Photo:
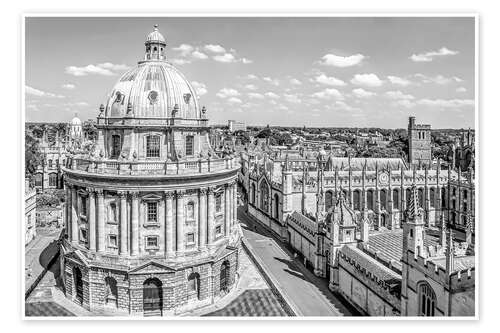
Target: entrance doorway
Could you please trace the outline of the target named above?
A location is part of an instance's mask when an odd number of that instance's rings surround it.
[[[229,264],[226,260],[221,266],[220,273],[220,290],[221,292],[226,291],[228,290],[229,276]]]
[[[75,298],[80,304],[83,303],[83,282],[81,270],[77,267],[73,267],[73,272],[74,282],[75,290],[74,288],[75,293],[74,296]]]
[[[162,292],[162,284],[160,280],[156,278],[149,278],[144,282],[143,287],[143,304],[144,316],[161,316],[162,314],[163,297]]]

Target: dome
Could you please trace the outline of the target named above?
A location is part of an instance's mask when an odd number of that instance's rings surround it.
[[[155,61],[146,61],[142,62],[124,74],[115,85],[111,92],[106,105],[106,116],[113,118],[117,117],[152,118],[167,118],[171,117],[186,118],[201,118],[198,106],[198,100],[194,89],[181,72],[167,61]]]
[[[71,125],[74,126],[80,126],[82,124],[80,119],[79,118],[75,116],[71,121]]]
[[[158,27],[158,25],[156,25],[155,24],[154,29],[146,38],[146,43],[161,43],[166,44],[166,41],[163,35],[159,32]]]

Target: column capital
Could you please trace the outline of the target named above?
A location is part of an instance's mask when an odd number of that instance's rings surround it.
[[[94,197],[95,197],[96,191],[96,190],[97,189],[90,187],[86,189],[89,195],[89,196]]]
[[[171,191],[165,190],[164,193],[165,198],[167,199],[171,199],[173,198],[175,194],[174,191]]]
[[[94,190],[98,197],[102,197],[104,194],[104,190],[101,188],[97,188],[99,189],[94,189]]]
[[[208,194],[211,195],[213,195],[215,191],[215,188],[213,187],[209,187],[206,189]]]
[[[179,198],[184,198],[182,197],[186,196],[187,192],[186,194],[186,190],[177,190],[176,193],[176,197]]]
[[[129,192],[129,193],[132,198],[133,199],[137,199],[139,196],[139,192],[137,191],[133,191]]]
[[[126,198],[127,194],[127,191],[122,190],[118,190],[120,191],[117,191],[117,193],[120,198],[121,199],[122,199]]]
[[[199,194],[203,196],[204,195],[206,195],[209,190],[209,188],[205,188],[203,187],[199,189]]]

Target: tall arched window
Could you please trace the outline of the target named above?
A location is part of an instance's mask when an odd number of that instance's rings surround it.
[[[254,183],[252,183],[251,186],[251,203],[253,204],[257,203],[255,202],[256,200],[256,188]]]
[[[419,312],[419,316],[434,316],[435,314],[436,297],[434,292],[431,286],[426,282],[421,282],[418,287]]]
[[[354,210],[361,210],[361,195],[359,190],[355,190],[353,193],[353,204]]]
[[[369,189],[366,194],[367,194],[367,207],[369,210],[373,210],[373,197],[374,199],[373,190],[371,189]]]
[[[154,158],[155,157],[160,157],[160,137],[158,136],[147,136],[146,139],[146,157]]]
[[[200,297],[200,277],[198,273],[191,273],[188,277],[188,295],[191,297],[196,297],[198,300]]]
[[[274,196],[274,210],[273,217],[277,219],[279,219],[279,195],[276,193]]]
[[[261,197],[260,207],[263,211],[268,212],[269,212],[269,189],[267,183],[264,181],[262,181],[260,187],[260,199]]]
[[[393,203],[393,207],[396,209],[400,209],[399,191],[397,189],[393,189],[392,196]]]
[[[380,192],[380,204],[382,209],[387,209],[387,193],[385,189],[382,189]]]
[[[325,208],[327,212],[333,205],[333,195],[332,191],[326,191],[325,196]]]
[[[433,188],[431,188],[429,192],[429,197],[430,205],[431,207],[435,207],[435,189]]]
[[[220,271],[220,275],[219,279],[220,285],[220,291],[226,291],[228,290],[229,282],[229,278],[230,266],[228,261],[224,261],[221,266]]]
[[[441,202],[442,208],[444,208],[448,207],[447,199],[446,194],[446,190],[447,189],[443,188],[441,190]]]
[[[105,299],[106,305],[108,305],[116,307],[117,305],[118,298],[117,291],[117,281],[112,277],[106,277],[105,280],[105,284],[106,290]]]
[[[418,197],[419,203],[419,207],[423,207],[424,205],[424,190],[421,188],[419,188],[418,191]]]
[[[411,189],[409,188],[407,188],[405,192],[406,206],[407,207],[409,207],[411,198]]]
[[[188,220],[194,220],[195,218],[195,205],[193,201],[189,201],[186,208],[187,213],[186,216]]]

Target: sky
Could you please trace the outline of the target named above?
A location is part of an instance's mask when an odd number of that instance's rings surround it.
[[[97,117],[100,103],[105,104],[108,96],[120,76],[143,59],[145,38],[157,23],[167,42],[167,59],[183,73],[197,91],[200,105],[206,106],[211,124],[226,124],[229,118],[252,125],[330,127],[363,127],[406,128],[409,115],[415,116],[418,123],[431,124],[433,128],[474,128],[475,113],[474,18],[430,17],[371,18],[367,17],[259,17],[141,17],[26,17],[25,42],[25,103],[26,121],[67,122],[76,115],[83,120]]]

